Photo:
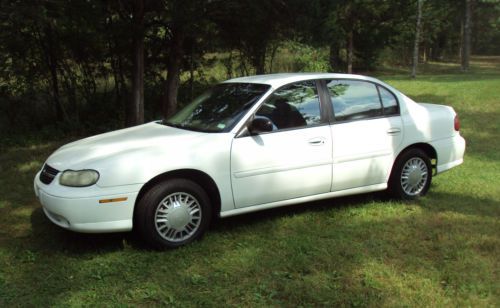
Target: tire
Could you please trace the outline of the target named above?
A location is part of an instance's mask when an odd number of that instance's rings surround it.
[[[388,185],[390,194],[394,197],[405,200],[414,200],[426,194],[430,187],[432,179],[432,168],[430,160],[426,153],[419,149],[409,149],[399,156],[393,168]]]
[[[157,249],[175,248],[188,244],[202,236],[210,224],[211,216],[211,207],[210,200],[206,192],[197,184],[189,180],[183,179],[173,179],[163,182],[161,182],[151,188],[139,201],[137,205],[136,216],[136,226],[142,237],[152,246]]]

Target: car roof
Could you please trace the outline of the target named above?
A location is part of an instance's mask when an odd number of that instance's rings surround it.
[[[225,81],[224,83],[251,83],[266,84],[270,85],[274,88],[278,88],[284,85],[294,82],[306,80],[317,79],[352,79],[365,80],[372,81],[380,83],[380,81],[374,78],[366,76],[360,75],[351,74],[329,73],[281,73],[275,74],[258,75],[243,77],[236,78]]]

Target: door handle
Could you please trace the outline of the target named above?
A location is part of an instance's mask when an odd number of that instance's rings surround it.
[[[309,144],[312,145],[316,146],[325,144],[325,138],[321,137],[316,137],[318,138],[313,138],[308,141]]]
[[[395,135],[400,133],[401,131],[401,129],[399,128],[391,128],[387,130],[387,134],[391,135]]]

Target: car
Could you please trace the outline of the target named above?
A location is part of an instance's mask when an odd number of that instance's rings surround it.
[[[460,134],[459,118],[452,107],[437,104],[417,103],[389,85],[377,79],[360,75],[325,73],[293,73],[250,76],[232,79],[216,85],[188,104],[170,118],[90,137],[62,146],[49,157],[35,177],[34,188],[46,215],[54,224],[73,231],[95,233],[137,230],[154,248],[173,248],[187,244],[201,237],[214,217],[227,217],[287,205],[341,196],[386,190],[395,197],[410,200],[425,195],[431,184],[432,177],[461,164],[465,150],[465,140]]]

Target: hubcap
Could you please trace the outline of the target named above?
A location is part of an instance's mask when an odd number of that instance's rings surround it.
[[[196,232],[200,225],[201,221],[201,207],[197,199],[188,193],[180,192],[176,192],[165,197],[159,204],[156,210],[155,217],[155,226],[158,234],[168,241],[177,242],[183,241],[191,237]]]
[[[401,175],[401,182],[402,188],[406,194],[413,196],[417,195],[422,192],[427,182],[428,178],[428,168],[426,164],[422,158],[419,157],[415,157],[408,160],[403,167]]]

